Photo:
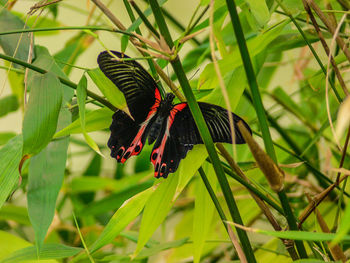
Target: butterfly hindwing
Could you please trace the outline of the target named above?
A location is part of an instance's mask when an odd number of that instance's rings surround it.
[[[161,96],[158,88],[154,80],[146,70],[138,63],[132,60],[122,60],[130,58],[128,56],[116,51],[103,51],[98,57],[98,63],[100,68],[105,75],[121,90],[125,97],[131,115],[135,120],[136,122],[140,123],[146,120],[150,112],[155,112],[157,109],[161,100]]]
[[[181,103],[174,106],[170,112],[166,125],[163,125],[162,135],[157,140],[152,151],[151,160],[155,169],[155,177],[167,177],[169,173],[172,173],[176,171],[181,160],[186,157],[188,151],[192,149],[194,144],[201,144],[203,143],[196,125],[187,103]],[[206,103],[200,102],[198,103],[211,135],[214,142],[223,142],[232,143],[232,138],[230,130],[229,117],[227,110],[219,106]],[[250,132],[249,126],[238,116],[231,112],[233,118],[235,131],[235,143],[239,144],[246,143],[238,129],[237,124],[238,121],[242,121]]]
[[[198,104],[205,120],[214,143],[215,142],[219,142],[232,143],[232,139],[230,127],[228,111],[220,106],[202,102],[198,102]],[[174,106],[174,109],[179,109],[174,116],[172,130],[170,130],[170,134],[175,131],[180,135],[179,140],[180,144],[202,144],[203,142],[201,138],[197,127],[194,121],[193,117],[187,104],[183,107],[181,103]],[[246,122],[234,113],[230,113],[232,117],[234,125],[235,139],[235,144],[241,144],[245,143],[242,135],[238,129],[237,122],[241,120],[248,130],[251,131],[250,128]]]
[[[179,137],[176,130],[169,133],[171,130],[173,122],[173,117],[177,110],[173,108],[170,113],[166,121],[163,126],[160,135],[157,139],[152,151],[150,158],[155,170],[155,177],[157,178],[162,177],[166,178],[169,173],[174,173],[177,169],[181,160],[187,155],[187,152],[193,148],[193,145],[185,145],[180,143],[178,139]]]
[[[108,142],[108,146],[111,150],[111,156],[119,162],[123,163],[130,157],[134,155],[138,155],[141,151],[145,143],[147,137],[147,133],[149,128],[152,121],[145,123],[140,124],[136,122],[122,110],[117,110],[114,114],[112,123],[110,127],[111,135]]]

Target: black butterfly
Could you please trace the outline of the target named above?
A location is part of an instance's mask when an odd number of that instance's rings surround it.
[[[147,137],[149,145],[155,142],[150,159],[154,166],[156,178],[162,177],[166,178],[168,174],[176,171],[180,162],[195,145],[203,143],[187,103],[173,104],[174,95],[168,92],[163,100],[155,81],[140,64],[132,60],[119,60],[115,58],[130,58],[124,54],[114,51],[103,51],[98,57],[98,64],[103,73],[121,90],[125,97],[132,118],[122,110],[117,110],[113,116],[113,120],[110,127],[111,135],[108,142],[108,146],[111,150],[111,156],[123,164],[128,158],[141,152]],[[221,142],[232,143],[228,114],[227,110],[219,106],[202,102],[198,103],[214,142]],[[250,132],[249,126],[238,116],[232,113],[235,126],[235,143],[241,144],[245,142],[235,123],[242,121]]]

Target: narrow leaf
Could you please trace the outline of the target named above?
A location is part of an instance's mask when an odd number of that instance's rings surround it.
[[[158,254],[162,251],[167,250],[173,248],[179,247],[185,244],[190,239],[188,238],[185,238],[178,240],[164,243],[152,246],[151,248],[143,249],[135,259],[137,260],[145,258]]]
[[[86,132],[90,132],[99,130],[108,129],[111,124],[112,117],[113,113],[114,112],[107,108],[100,108],[102,109],[95,110],[86,114],[85,119],[85,126]],[[81,122],[80,124],[80,119],[77,119],[68,126],[58,132],[54,135],[54,138],[65,136],[72,134],[82,133]]]
[[[19,104],[16,96],[14,95],[11,95],[4,97],[1,99],[0,100],[0,117],[7,115],[7,114],[15,111],[19,108]]]
[[[28,154],[37,154],[49,143],[56,130],[59,113],[61,107],[63,94],[61,84],[57,77],[53,73],[49,73],[34,76],[28,84],[31,91],[26,111],[24,117],[22,130],[23,134],[23,155]]]
[[[63,179],[67,155],[68,139],[61,139],[51,143],[37,155],[31,158],[29,169],[28,188],[28,192],[27,196],[28,202],[28,211],[31,222],[35,232],[35,239],[39,252],[42,245],[48,229],[54,216],[55,207],[57,196],[63,182]]]
[[[79,109],[80,122],[83,134],[85,139],[87,143],[94,151],[103,156],[97,144],[93,140],[87,133],[85,127],[85,102],[87,95],[87,80],[85,76],[83,76],[79,82],[77,88],[77,98]]]
[[[7,144],[0,149],[0,190],[1,188],[0,195],[0,209],[13,189],[16,183],[18,183],[19,177],[19,172],[18,167],[21,159],[22,147],[22,136],[18,135],[10,140]]]
[[[118,108],[123,108],[127,105],[126,104],[125,98],[122,92],[114,85],[112,81],[105,76],[99,68],[98,68],[91,70],[87,71],[88,74],[93,81],[100,90],[105,97],[115,106]]]
[[[140,230],[139,238],[136,249],[133,256],[137,256],[140,251],[151,237],[161,223],[163,222],[167,215],[173,204],[173,199],[178,182],[178,176],[176,173],[169,176],[167,180],[160,179],[161,182],[156,190],[148,200],[146,204],[141,223]]]
[[[13,34],[0,36],[0,44],[6,55],[13,56],[18,59],[26,61],[28,57],[29,48],[30,44],[30,38],[29,34],[24,34],[19,33],[17,34]],[[0,32],[26,28],[24,23],[21,19],[14,15],[5,8],[1,8],[0,13]],[[16,67],[20,67],[16,64],[15,65]]]
[[[195,194],[195,204],[193,224],[193,245],[194,253],[193,251],[194,259],[194,263],[200,262],[201,256],[206,239],[209,232],[212,226],[212,219],[215,211],[215,207],[207,190],[202,180],[197,179],[196,183]],[[213,167],[212,169],[207,162],[204,168],[206,173],[212,187],[214,189],[216,188],[215,183],[211,174],[214,174]]]
[[[58,259],[70,257],[75,255],[82,251],[82,248],[72,247],[60,244],[45,244],[42,249],[39,255],[37,255],[36,247],[32,246],[23,248],[14,252],[0,262],[3,263],[10,263],[14,262],[15,263],[23,261],[40,259],[41,260],[54,259]]]
[[[91,253],[95,252],[97,250],[107,244],[113,241],[114,238],[133,220],[140,214],[151,194],[155,191],[156,187],[152,187],[136,195],[124,202],[124,203],[117,211],[110,220],[102,233],[90,249]]]

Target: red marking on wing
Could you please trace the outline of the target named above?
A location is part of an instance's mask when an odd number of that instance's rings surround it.
[[[168,139],[170,129],[174,121],[174,120],[176,113],[184,109],[188,104],[186,103],[181,103],[176,105],[171,109],[170,114],[167,121],[167,126],[161,142],[159,147],[153,150],[151,156],[151,161],[155,169],[155,174],[153,175],[157,178],[163,176],[162,170],[163,166],[165,171],[167,165],[166,163],[162,163],[162,158],[167,139]]]
[[[142,123],[140,128],[135,137],[130,145],[127,149],[127,150],[122,152],[120,157],[117,159],[121,161],[119,162],[123,163],[129,158],[132,156],[137,155],[140,153],[143,147],[142,138],[150,120],[153,118],[157,111],[159,107],[161,100],[161,96],[159,91],[157,87],[155,90],[155,102],[151,108],[147,116],[145,121]]]

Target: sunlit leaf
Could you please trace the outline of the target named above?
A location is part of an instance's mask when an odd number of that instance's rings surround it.
[[[18,183],[19,177],[19,172],[18,168],[22,155],[22,135],[18,135],[10,140],[7,144],[0,149],[0,190],[1,188],[0,195],[0,209],[13,189],[16,183]]]
[[[0,99],[0,117],[7,115],[9,113],[16,111],[19,107],[19,105],[17,97],[14,95],[10,95]]]
[[[121,109],[125,107],[126,103],[125,98],[123,94],[115,85],[109,78],[107,78],[99,68],[98,68],[91,70],[87,71],[88,74],[93,81],[107,99],[110,102],[116,107]]]
[[[136,249],[133,255],[137,256],[146,243],[151,237],[160,224],[163,222],[167,215],[173,204],[173,199],[177,185],[178,181],[178,176],[176,173],[171,175],[166,179],[159,179],[160,183],[156,190],[148,200],[145,206],[141,222],[139,238]]]
[[[100,108],[102,109],[95,110],[90,112],[86,114],[85,119],[85,127],[87,132],[89,132],[106,129],[111,125],[112,119],[113,111],[107,108]],[[68,126],[58,132],[54,135],[54,138],[65,136],[72,134],[82,133],[81,125],[80,123],[80,119],[77,119]]]
[[[23,134],[23,155],[28,154],[36,154],[42,150],[51,140],[56,130],[59,113],[62,103],[62,97],[63,95],[61,83],[54,74],[49,72],[49,73],[33,77],[28,85],[31,91],[29,99],[24,117],[22,130]]]
[[[16,251],[11,254],[0,262],[5,263],[15,263],[23,261],[40,259],[41,260],[54,259],[58,259],[70,257],[75,255],[82,251],[82,248],[72,247],[60,244],[45,244],[41,250],[39,255],[37,255],[37,251],[35,246],[26,247]]]
[[[95,142],[87,133],[85,127],[85,102],[87,95],[87,80],[85,76],[83,76],[79,82],[77,88],[77,98],[79,109],[80,122],[82,130],[83,135],[87,143],[94,151],[103,156],[98,146]]]
[[[15,34],[4,35],[0,36],[0,45],[4,51],[6,55],[13,56],[21,60],[26,61],[28,57],[29,52],[30,40],[30,35],[23,33],[19,33]],[[1,8],[0,13],[0,32],[14,30],[26,29],[24,22],[21,19],[14,15],[5,8]],[[19,67],[19,65],[15,64],[16,67]]]
[[[209,232],[212,226],[212,221],[215,209],[213,202],[202,180],[200,179],[196,180],[195,196],[195,205],[193,223],[193,250],[194,262],[200,262],[202,251]],[[203,169],[208,178],[211,185],[213,189],[216,189],[216,182],[213,177],[214,173],[213,169],[207,162]]]
[[[91,246],[91,252],[95,251],[112,241],[126,226],[140,214],[150,196],[156,189],[155,187],[152,187],[134,196],[128,200],[124,202],[124,203],[117,211],[113,216],[96,242]]]

